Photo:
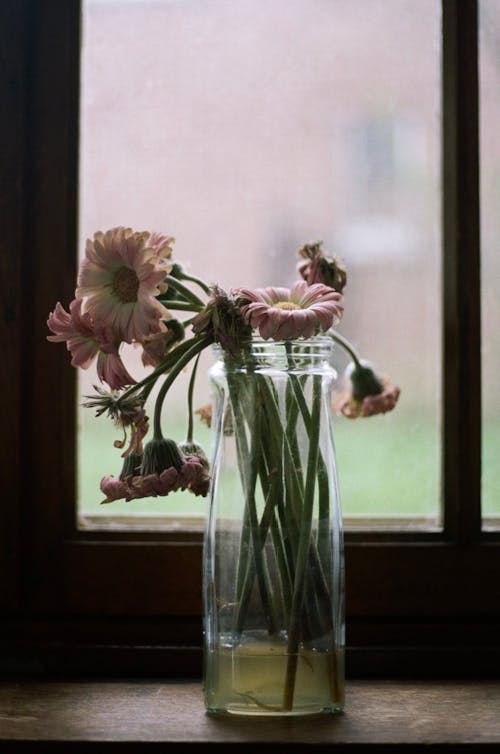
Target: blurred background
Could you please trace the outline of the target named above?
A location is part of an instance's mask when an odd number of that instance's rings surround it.
[[[348,269],[344,318],[339,328],[376,367],[403,388],[399,405],[392,414],[353,421],[336,418],[335,433],[343,511],[349,523],[386,518],[440,525],[441,244],[440,159],[440,2],[434,0],[198,0],[84,0],[81,84],[80,230],[81,254],[87,237],[118,224],[175,235],[175,257],[192,273],[228,289],[239,286],[288,285],[296,279],[297,249],[307,242],[323,239],[325,249],[342,257]],[[498,136],[500,105],[500,0],[481,1],[481,136],[482,166],[484,463],[483,468],[484,516],[500,516],[500,473],[496,459],[500,443],[500,402],[498,398],[500,347],[498,343],[500,263],[499,250],[500,146]],[[206,501],[185,493],[159,499],[100,506],[99,478],[121,470],[120,452],[112,446],[121,433],[87,409],[79,411],[79,512],[88,525],[97,516],[146,517],[154,526],[156,517],[195,518],[205,513]],[[183,441],[188,416],[183,396],[188,376],[167,401],[164,417],[169,435]],[[212,360],[207,353],[201,365],[195,398],[197,407],[211,400],[206,372]],[[80,374],[80,394],[89,394],[97,380],[94,371]],[[197,439],[209,448],[209,430],[199,423]],[[141,374],[139,354],[129,349],[135,377]],[[341,374],[347,363],[339,352],[336,367]]]

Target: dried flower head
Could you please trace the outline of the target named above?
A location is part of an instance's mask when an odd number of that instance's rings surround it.
[[[212,420],[212,404],[206,404],[195,410],[195,413],[199,415],[202,422],[209,428],[211,428]]]
[[[102,478],[100,485],[100,489],[106,496],[105,500],[102,501],[102,504],[111,502],[122,499],[128,500],[132,500],[132,493],[126,480],[119,477],[115,477],[111,475],[107,475]]]
[[[338,292],[342,293],[347,281],[347,272],[343,262],[337,255],[325,255],[322,249],[322,240],[302,246],[298,253],[305,260],[298,264],[298,270],[304,280],[310,285],[317,283],[322,283],[332,288]]]
[[[209,469],[209,462],[206,454],[202,446],[198,443],[194,441],[187,441],[188,440],[179,444],[179,447],[182,453],[186,456],[196,456],[206,469]]]
[[[325,332],[340,320],[343,310],[341,294],[329,287],[320,283],[309,286],[305,281],[297,281],[291,288],[273,287],[254,289],[239,289],[239,296],[249,302],[241,308],[245,319],[254,329],[258,329],[262,338],[278,340],[293,339],[301,337],[311,337],[321,331]]]
[[[121,456],[126,457],[133,454],[142,455],[142,441],[149,429],[149,421],[144,408],[142,399],[135,394],[129,395],[123,394],[115,390],[110,391],[94,386],[97,396],[85,396],[88,400],[81,405],[88,408],[96,408],[96,417],[101,416],[104,412],[110,417],[116,426],[123,429],[123,439],[114,441],[115,448],[124,448],[127,438],[127,430],[131,431],[129,446]]]
[[[232,294],[228,294],[216,285],[212,289],[212,294],[205,308],[193,318],[192,329],[195,334],[208,334],[212,337],[214,342],[219,344],[226,351],[235,357],[239,355],[249,341],[251,334],[251,329],[243,318],[239,299]]]
[[[188,490],[197,495],[207,496],[210,483],[210,476],[207,468],[196,455],[185,456],[180,467],[171,466],[158,473],[139,474],[122,478],[109,475],[102,478],[100,488],[106,497],[101,504],[109,503],[122,498],[127,501],[147,497],[165,496],[178,490]]]

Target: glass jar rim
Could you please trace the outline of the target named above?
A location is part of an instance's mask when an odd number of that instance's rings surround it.
[[[254,345],[264,348],[273,349],[271,348],[285,347],[324,347],[330,349],[334,347],[335,343],[334,339],[326,333],[321,333],[307,338],[303,337],[288,339],[282,339],[278,340],[271,338],[264,338],[257,333],[253,333],[248,343],[250,348]],[[216,352],[228,353],[220,344],[214,343],[212,347]]]
[[[331,362],[335,343],[332,337],[322,333],[308,338],[302,338],[283,340],[264,339],[259,334],[253,335],[247,350],[234,357],[218,344],[214,344],[213,349],[218,362],[222,362],[226,368],[238,370],[246,370],[251,360],[255,360],[259,366],[265,366],[284,371],[318,368],[321,372],[326,368],[335,371]]]

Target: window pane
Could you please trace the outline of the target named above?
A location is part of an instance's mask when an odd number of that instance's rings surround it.
[[[175,235],[175,255],[189,270],[225,287],[291,283],[295,277],[296,250],[305,243],[322,238],[326,249],[343,257],[350,272],[341,331],[351,339],[363,355],[402,386],[401,404],[393,414],[354,421],[339,416],[335,430],[345,517],[439,517],[440,251],[439,0],[270,0],[264,4],[249,0],[164,0],[136,2],[85,0],[82,62],[80,227],[82,239],[118,224]],[[118,433],[88,412],[81,414],[79,497],[82,514],[204,513],[206,503],[190,495],[100,507],[99,478],[120,471],[120,453],[111,446]],[[180,395],[169,404],[170,434],[182,441],[187,416]],[[196,405],[209,401],[207,380],[198,380]],[[86,372],[81,379],[81,392],[89,393],[96,376]],[[208,442],[207,430],[202,426],[199,439]],[[339,356],[338,370],[341,374],[346,362]]]
[[[480,4],[480,122],[481,198],[482,304],[482,398],[483,407],[482,462],[482,492],[483,516],[498,527],[500,516],[500,466],[498,462],[498,450],[500,446],[500,402],[498,398],[500,367],[500,344],[498,335],[500,319],[500,264],[499,251],[500,229],[500,142],[498,136],[500,117],[500,0],[482,0]]]

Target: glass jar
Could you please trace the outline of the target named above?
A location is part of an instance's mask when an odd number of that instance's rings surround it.
[[[331,390],[336,374],[331,364],[332,340],[326,336],[282,342],[256,340],[239,360],[222,353],[209,374],[214,395],[211,498],[204,544],[204,688],[206,708],[209,712],[251,715],[297,715],[340,712],[344,702],[344,563],[342,526],[332,429]]]

